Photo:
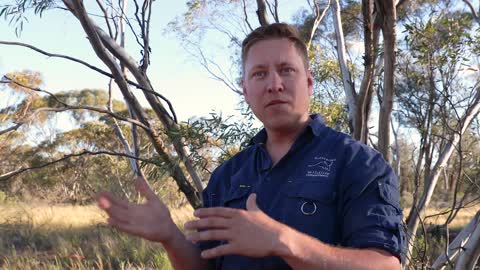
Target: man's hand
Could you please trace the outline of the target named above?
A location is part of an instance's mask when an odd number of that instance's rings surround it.
[[[281,245],[280,233],[286,226],[272,219],[259,209],[256,203],[256,194],[251,194],[248,198],[246,204],[247,210],[236,209],[220,207],[199,209],[195,211],[194,215],[199,218],[198,220],[187,222],[185,228],[191,230],[202,230],[199,232],[194,232],[187,234],[187,240],[194,242],[200,241],[221,240],[227,241],[227,243],[202,252],[201,256],[206,259],[231,254],[253,257],[263,257],[275,255],[275,250],[278,250]]]
[[[137,177],[135,183],[136,190],[147,199],[145,204],[135,204],[115,197],[108,193],[100,193],[95,197],[100,208],[106,211],[109,217],[107,222],[111,225],[121,231],[153,241],[159,242],[166,244],[171,241],[176,229],[176,226],[172,219],[168,208],[160,200],[142,177]]]

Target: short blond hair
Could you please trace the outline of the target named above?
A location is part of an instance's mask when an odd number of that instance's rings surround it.
[[[244,71],[246,61],[248,52],[252,45],[258,42],[263,40],[276,39],[286,38],[293,42],[304,62],[305,69],[309,69],[309,62],[307,49],[305,43],[301,40],[299,32],[297,28],[293,26],[289,25],[285,23],[275,23],[259,27],[253,31],[243,40],[242,45],[242,52],[241,56],[242,64],[242,70]]]

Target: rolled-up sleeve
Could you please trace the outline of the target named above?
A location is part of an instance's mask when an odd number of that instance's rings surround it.
[[[340,188],[341,192],[342,235],[342,245],[355,248],[378,248],[389,252],[400,259],[403,250],[405,238],[402,223],[402,212],[399,203],[399,181],[392,169],[378,152],[364,148],[356,153],[356,154],[347,164],[342,174],[341,184]]]

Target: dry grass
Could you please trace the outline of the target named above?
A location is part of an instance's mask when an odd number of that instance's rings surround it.
[[[96,205],[81,206],[71,205],[51,205],[45,204],[35,205],[31,205],[23,203],[18,204],[0,205],[0,224],[11,224],[16,223],[29,224],[36,228],[42,227],[63,229],[68,228],[80,228],[106,223],[106,216],[104,212],[99,209]],[[189,205],[176,209],[171,209],[172,217],[181,228],[185,222],[193,218],[193,208]]]
[[[465,208],[460,210],[453,221],[449,225],[449,227],[459,229],[466,225],[477,212],[480,211],[480,203],[471,207]],[[425,213],[424,217],[428,217],[425,221],[426,224],[433,225],[444,225],[449,215],[449,209],[442,209],[428,208]],[[409,207],[403,210],[404,218],[406,218],[410,211]],[[433,216],[429,218],[428,216]]]
[[[81,270],[92,269],[171,269],[168,259],[160,245],[139,239],[116,231],[105,225],[105,214],[94,205],[84,206],[38,204],[34,205],[24,204],[11,204],[7,205],[0,205],[0,270],[19,269],[33,269],[37,270],[50,269],[77,269]],[[454,221],[449,225],[453,229],[457,229],[468,223],[473,215],[480,210],[480,205],[461,210]],[[173,220],[182,228],[186,221],[193,219],[193,209],[188,205],[171,211]],[[443,225],[448,214],[438,216],[427,219],[426,224]],[[428,209],[427,215],[439,213],[443,209]],[[408,214],[409,209],[405,209],[403,213]]]
[[[0,224],[17,223],[27,223],[37,227],[60,228],[80,228],[105,223],[106,215],[95,205],[82,206],[68,205],[50,205],[46,204],[40,205],[30,205],[22,203],[11,205],[0,205]],[[480,210],[480,204],[469,208],[461,209],[450,225],[453,227],[461,227],[469,222],[472,217]],[[181,228],[186,221],[193,219],[193,210],[190,205],[186,205],[176,209],[171,209],[172,218]],[[429,218],[425,221],[435,225],[443,225],[449,213],[444,214]],[[439,209],[429,208],[426,212],[426,216],[435,215],[443,212],[447,212],[448,209]],[[411,209],[405,208],[403,212],[405,218]]]
[[[33,205],[20,203],[16,204],[0,204],[0,270],[19,269],[33,269],[37,270],[50,269],[158,269],[172,270],[167,257],[163,251],[161,245],[130,236],[112,229],[105,225],[106,215],[95,205],[82,206],[37,204]],[[181,229],[184,223],[193,218],[193,209],[189,206],[185,206],[178,209],[172,209],[172,217]]]
[[[9,224],[16,223],[29,224],[36,228],[44,227],[60,229],[67,228],[78,228],[90,226],[105,222],[105,216],[95,205],[87,206],[61,205],[30,205],[22,203],[20,204],[0,206],[0,211],[2,214],[0,217],[0,224]]]

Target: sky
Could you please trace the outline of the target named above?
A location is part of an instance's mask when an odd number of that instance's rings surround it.
[[[221,82],[213,78],[198,61],[181,46],[181,42],[168,26],[176,17],[181,16],[187,11],[187,0],[177,0],[175,1],[154,1],[153,6],[150,40],[152,49],[151,64],[148,69],[148,75],[155,90],[167,98],[172,104],[179,121],[186,121],[192,118],[207,117],[211,113],[221,113],[224,117],[233,116],[230,121],[237,121],[242,119],[239,103],[244,98],[230,89]],[[0,41],[27,43],[50,53],[72,56],[107,71],[109,70],[96,56],[79,22],[70,12],[58,9],[44,11],[42,17],[31,12],[27,15],[28,21],[24,23],[20,36],[16,36],[15,27],[2,17],[0,19]],[[22,71],[26,69],[42,73],[43,81],[41,88],[54,93],[61,91],[88,89],[107,89],[109,79],[82,65],[60,58],[52,58],[24,47],[0,44],[0,77],[6,73]],[[209,59],[213,59],[217,63],[226,71],[231,67],[230,59],[233,53],[229,46],[229,38],[223,34],[209,32],[203,38],[202,48]],[[38,143],[40,138],[53,138],[57,130],[66,131],[76,127],[68,113],[58,113],[50,121],[51,131],[29,129],[27,142],[33,145]],[[280,0],[279,14],[283,21],[288,22],[302,8],[306,8],[305,3],[287,0]],[[126,49],[134,59],[140,59],[140,48],[132,38],[130,31],[127,35]],[[14,104],[15,100],[0,91],[0,108]],[[95,0],[84,0],[88,13],[100,14]],[[255,17],[256,1],[248,1],[251,21],[258,24]],[[139,89],[131,88],[144,106],[149,107]],[[228,22],[229,17],[224,23],[229,27],[238,29],[238,25]],[[119,91],[114,89],[114,99],[123,99]],[[243,10],[229,5],[228,7],[243,15]],[[0,0],[0,9],[4,3],[12,3],[14,0]],[[133,10],[133,1],[129,1],[129,10]],[[254,126],[261,127],[260,121],[254,121]],[[234,69],[233,76],[238,73]],[[207,20],[213,19],[207,16]]]
[[[180,46],[180,42],[175,35],[166,32],[167,24],[186,11],[185,1],[168,1],[167,5],[157,0],[154,4],[151,32],[152,62],[149,68],[149,76],[156,91],[165,96],[172,102],[179,120],[184,121],[193,116],[204,116],[214,111],[221,112],[226,115],[238,115],[237,107],[241,97],[225,87],[222,83],[211,78],[207,72]],[[54,10],[45,12],[42,18],[37,15],[28,16],[29,22],[25,23],[20,38],[16,37],[14,27],[2,18],[0,20],[0,40],[28,43],[48,52],[72,56],[86,61],[105,70],[109,70],[96,57],[78,21],[68,11]],[[41,72],[44,79],[44,84],[41,88],[54,92],[68,90],[89,88],[106,89],[108,82],[107,78],[81,65],[59,58],[50,58],[27,48],[0,44],[0,74],[28,69]],[[131,42],[127,42],[126,46],[134,58],[138,58],[140,49]],[[0,97],[0,107],[5,105],[6,100]],[[90,0],[85,2],[90,4],[95,2]],[[122,98],[119,93],[114,97]]]
[[[186,0],[175,1],[154,1],[151,34],[152,59],[148,74],[155,90],[170,100],[180,121],[186,121],[192,117],[206,116],[213,112],[221,113],[225,116],[233,115],[241,117],[237,108],[242,97],[232,91],[221,82],[214,80],[202,66],[182,46],[177,36],[169,31],[167,25],[187,10]],[[28,15],[29,22],[25,23],[20,37],[15,36],[15,27],[0,17],[0,40],[28,43],[51,53],[63,54],[76,57],[103,69],[108,70],[94,53],[79,22],[68,11],[52,10],[44,13],[43,18],[33,14]],[[45,81],[42,88],[52,92],[90,88],[95,89],[107,89],[108,78],[79,64],[58,58],[50,58],[27,48],[0,44],[0,76],[6,73],[28,69],[41,72]],[[229,67],[229,58],[228,41],[224,34],[206,36],[204,46],[205,52],[223,67]],[[300,9],[306,7],[301,2],[281,0],[280,18],[292,18]],[[127,41],[126,48],[134,58],[139,59],[139,48],[131,38]],[[85,0],[87,11],[94,13],[98,11],[94,0]],[[0,109],[9,101],[0,94]],[[360,43],[352,49],[362,55]],[[121,94],[117,91],[114,98],[121,99]],[[250,1],[253,5],[250,10],[255,11],[255,1]],[[59,123],[67,121],[60,115]],[[378,119],[374,119],[372,123],[376,123]],[[1,4],[7,0],[0,0]],[[140,93],[136,97],[143,97]],[[254,21],[254,17],[249,18]],[[147,104],[143,99],[143,104]]]

